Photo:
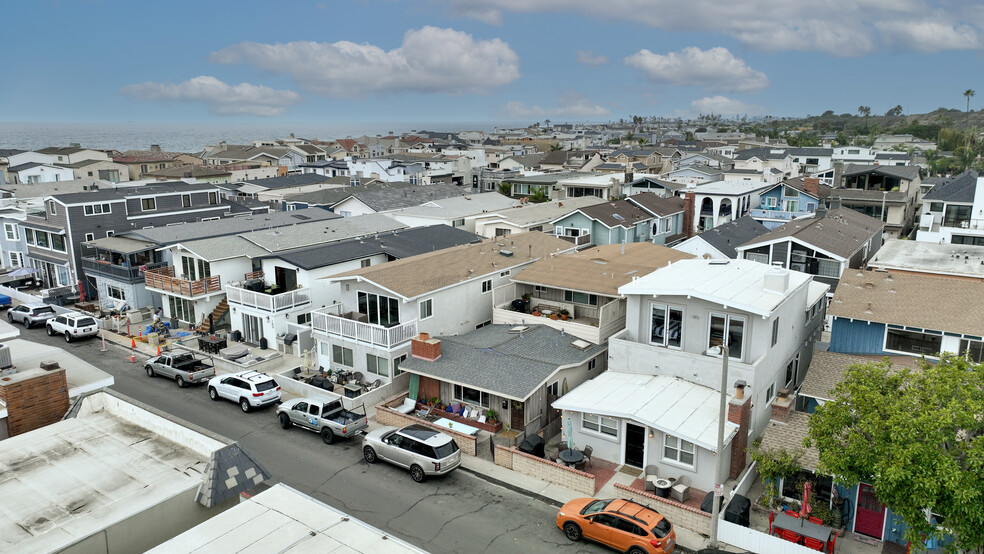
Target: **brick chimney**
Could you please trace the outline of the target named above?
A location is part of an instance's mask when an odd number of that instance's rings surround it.
[[[790,395],[788,389],[781,389],[777,395],[771,406],[771,418],[773,421],[786,422],[792,407],[795,395]]]
[[[624,177],[624,184],[630,184],[634,179],[632,165],[632,160],[628,160],[625,162]]]
[[[57,363],[44,362],[42,368],[26,370],[0,377],[0,399],[6,404],[8,412],[7,423],[9,437],[15,436],[60,421],[69,410],[69,398],[65,370],[58,367]]]
[[[810,194],[819,198],[819,186],[820,182],[819,178],[807,177],[803,179],[803,187],[806,192]]]
[[[695,217],[695,191],[692,189],[687,189],[684,195],[683,232],[687,238],[693,237],[695,234],[695,227],[694,223]]]
[[[435,361],[441,357],[441,341],[438,339],[431,339],[428,333],[420,333],[420,335],[411,340],[411,355],[415,358],[428,361]]]
[[[745,380],[738,380],[735,385],[736,389],[733,399],[729,402],[727,420],[740,426],[731,444],[731,456],[729,472],[729,478],[735,479],[740,475],[746,464],[748,436],[750,425],[750,399],[744,396]]]

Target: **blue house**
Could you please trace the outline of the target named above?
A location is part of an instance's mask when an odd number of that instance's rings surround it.
[[[653,221],[657,217],[627,200],[619,200],[581,208],[553,221],[555,235],[575,243],[579,247],[583,246],[643,242],[650,241]]]
[[[771,230],[793,219],[813,214],[822,201],[829,193],[830,187],[820,184],[819,179],[801,176],[785,180],[760,193],[760,206],[750,209],[750,215]]]
[[[684,198],[677,196],[662,197],[654,192],[648,192],[629,196],[626,200],[654,216],[650,226],[650,242],[660,245],[671,246],[686,238],[683,232]]]
[[[845,270],[827,312],[833,317],[830,347],[831,352],[855,354],[900,355],[936,357],[941,352],[957,353],[977,362],[984,360],[984,321],[980,316],[984,307],[984,282],[944,276],[878,271]]]

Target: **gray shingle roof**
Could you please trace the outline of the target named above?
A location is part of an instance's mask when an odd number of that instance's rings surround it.
[[[242,182],[268,189],[275,189],[295,187],[308,185],[328,183],[332,178],[322,175],[314,173],[301,174],[250,180]]]
[[[376,236],[278,253],[275,257],[306,270],[310,270],[351,260],[363,258],[382,253],[387,255],[390,259],[401,259],[458,245],[482,242],[482,237],[466,231],[445,225],[434,225],[382,233]]]
[[[369,187],[363,190],[352,190],[358,187],[350,187],[346,189],[341,189],[349,192],[339,202],[351,195],[377,212],[396,210],[404,207],[417,206],[433,200],[439,200],[456,196],[463,196],[470,193],[470,188],[464,188],[448,184],[414,185],[407,183],[400,183],[400,187],[392,186],[397,183],[388,183],[389,186]]]
[[[780,160],[785,158],[791,154],[787,149],[783,148],[758,147],[737,151],[735,154],[735,160],[748,160],[752,158],[757,158],[761,160]]]
[[[968,170],[958,175],[950,180],[940,184],[935,184],[931,190],[927,193],[923,199],[924,203],[929,201],[948,202],[973,203],[975,198],[977,183],[979,176],[978,172],[973,170]]]
[[[199,184],[189,184],[182,181],[152,183],[144,186],[124,186],[116,188],[104,188],[94,191],[60,194],[53,195],[53,198],[66,205],[107,200],[121,200],[133,196],[143,196],[179,192],[185,193],[199,191],[210,191],[216,189],[215,185],[205,183]]]
[[[240,234],[240,236],[270,252],[275,252],[330,242],[406,228],[406,226],[383,214],[366,214],[357,216],[271,229],[267,229]]]
[[[339,219],[340,215],[318,208],[283,212],[273,212],[266,214],[241,217],[223,218],[218,220],[187,223],[179,225],[156,227],[149,229],[139,229],[120,234],[123,236],[141,239],[161,245],[168,245],[191,240],[230,235],[266,228],[272,228],[328,220]]]
[[[915,166],[869,165],[849,164],[844,169],[843,177],[865,174],[878,174],[910,180],[916,179],[919,175],[920,168]]]
[[[839,208],[828,212],[822,217],[793,220],[743,244],[745,246],[763,243],[787,237],[794,237],[803,243],[837,256],[848,258],[873,236],[882,232],[883,222],[847,208]]]
[[[767,233],[768,229],[750,216],[744,216],[736,220],[713,228],[702,233],[698,236],[717,250],[731,259],[737,259],[736,247]]]
[[[649,212],[662,217],[683,211],[684,207],[684,199],[678,196],[666,197],[661,197],[651,192],[647,192],[628,196],[625,200],[637,205]]]
[[[0,148],[0,157],[7,157],[18,154],[26,152],[25,150],[10,148]]]
[[[652,219],[654,216],[628,200],[619,200],[612,202],[608,202],[585,207],[578,210],[585,215],[600,222],[610,228],[618,226],[629,228],[640,222]]]
[[[512,325],[489,325],[461,336],[438,337],[441,341],[441,358],[433,362],[410,357],[400,364],[402,369],[448,382],[460,384],[517,400],[525,400],[540,387],[562,366],[584,363],[607,350],[607,345],[592,345],[582,350],[572,345],[575,337],[544,325],[531,325],[522,333],[511,333]]]

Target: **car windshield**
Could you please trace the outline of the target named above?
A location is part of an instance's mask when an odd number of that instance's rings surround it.
[[[53,308],[46,306],[44,307],[38,307],[34,309],[34,314],[39,314],[54,313],[54,312]]]
[[[666,518],[662,518],[656,525],[652,530],[654,535],[658,538],[663,538],[667,536],[671,530],[671,525]]]
[[[77,320],[77,324],[75,324],[79,327],[95,325],[95,321],[91,318],[81,318]]]
[[[432,449],[434,449],[436,459],[442,459],[451,455],[459,450],[458,446],[453,440],[448,443],[440,446],[436,446]]]
[[[261,392],[275,388],[277,385],[277,381],[270,379],[272,380],[261,382],[256,384],[256,390]]]
[[[607,499],[603,500],[596,500],[588,504],[581,512],[581,514],[590,514],[599,512],[604,510],[612,501],[611,499]]]

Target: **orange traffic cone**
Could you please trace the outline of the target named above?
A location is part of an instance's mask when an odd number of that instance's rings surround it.
[[[158,346],[156,355],[159,356],[161,355],[161,350],[160,346]]]
[[[135,348],[136,347],[135,340],[134,338],[131,338],[131,348]]]

